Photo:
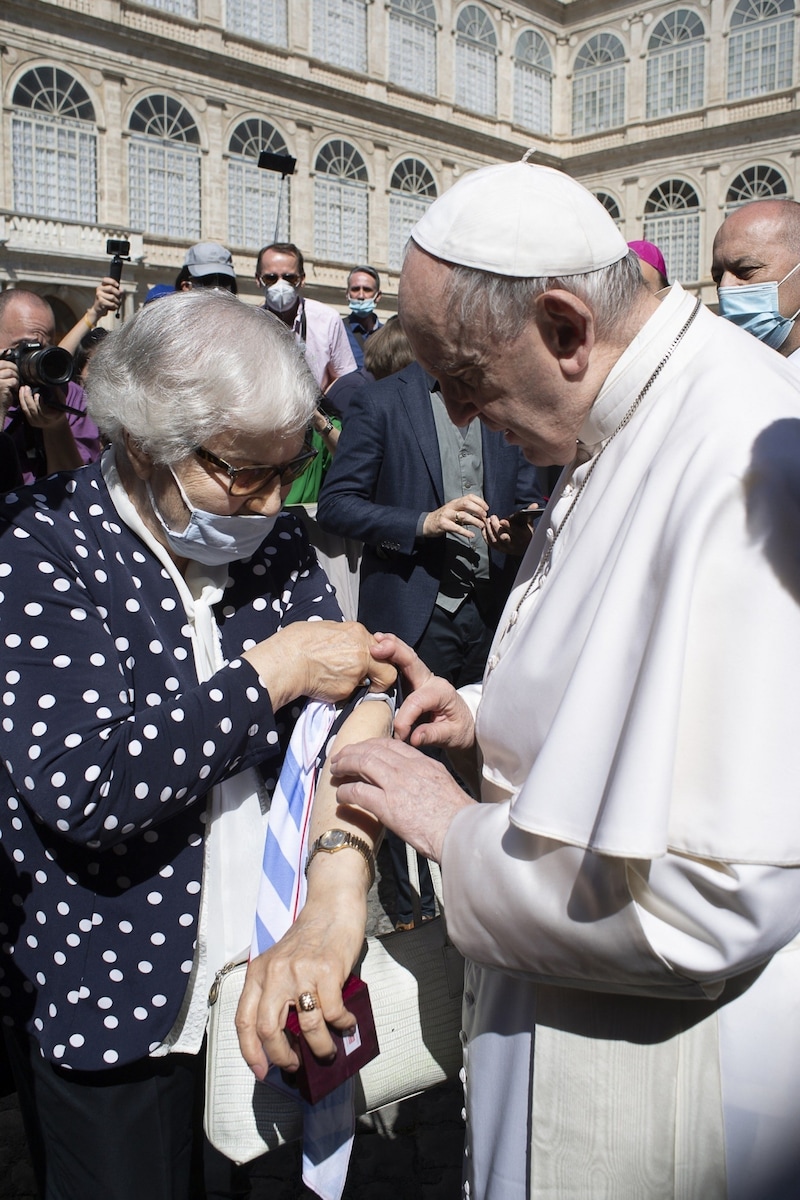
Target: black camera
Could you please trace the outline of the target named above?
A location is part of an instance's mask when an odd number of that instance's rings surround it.
[[[39,341],[26,341],[4,351],[0,357],[15,364],[17,368],[21,385],[26,384],[33,388],[64,386],[72,378],[73,358],[67,351],[60,347],[43,346]]]
[[[129,261],[130,251],[130,241],[122,239],[107,239],[106,244],[106,253],[112,256],[112,259],[109,270],[109,276],[114,279],[118,284],[121,280],[123,261]]]

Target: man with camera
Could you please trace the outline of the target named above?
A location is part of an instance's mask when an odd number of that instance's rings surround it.
[[[97,458],[100,450],[99,431],[86,414],[84,390],[70,381],[73,360],[67,350],[55,345],[55,318],[49,303],[34,293],[15,288],[0,294],[0,411],[3,417],[2,455],[0,459],[0,490],[5,491],[23,482],[27,484],[55,471],[75,469]]]

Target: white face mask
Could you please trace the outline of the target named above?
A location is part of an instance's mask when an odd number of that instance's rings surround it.
[[[223,565],[239,558],[250,558],[273,529],[278,514],[225,515],[213,514],[192,505],[171,466],[170,472],[190,513],[189,522],[182,532],[175,531],[165,521],[157,506],[148,480],[146,486],[152,508],[165,534],[168,545],[177,557],[191,559],[209,566]]]
[[[280,313],[288,311],[295,305],[298,299],[298,290],[283,279],[278,279],[276,283],[266,289],[266,304],[272,311]]]

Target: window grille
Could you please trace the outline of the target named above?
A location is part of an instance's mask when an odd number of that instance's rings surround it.
[[[12,98],[11,139],[13,170],[13,204],[16,212],[56,219],[79,221],[94,224],[97,220],[97,139],[94,108],[86,90],[73,75],[58,67],[40,66],[26,72],[16,85]]]
[[[700,273],[700,223],[699,200],[696,192],[691,185],[681,179],[671,179],[659,185],[650,194],[645,205],[644,229],[643,238],[652,242],[660,248],[669,270],[669,278],[685,284],[698,281]]]
[[[646,97],[646,118],[660,118],[702,107],[704,99],[704,45],[705,29],[702,21],[696,13],[686,9],[679,9],[667,14],[657,23],[649,40],[648,47]]]
[[[313,0],[312,51],[317,58],[334,65],[365,73],[367,64],[366,7],[365,0]]]
[[[286,143],[276,129],[263,119],[250,118],[238,124],[229,141],[228,185],[229,241],[231,245],[256,250],[273,240],[288,241],[290,224],[290,176],[283,179],[275,172],[259,169],[257,164],[259,155],[263,151],[279,154],[289,154]]]
[[[728,52],[728,75],[727,100],[736,100],[790,87],[793,82],[794,36],[794,0],[738,0],[731,18]]]
[[[605,191],[599,191],[593,194],[603,206],[618,226],[622,225],[622,215],[620,207],[615,198]]]
[[[411,230],[437,196],[437,188],[432,174],[421,160],[410,158],[399,162],[392,173],[390,185],[389,208],[389,267],[394,270],[400,270],[404,251]]]
[[[129,144],[129,182],[131,226],[153,234],[182,238],[200,239],[200,183],[199,132],[190,114],[176,99],[166,95],[152,95],[139,102],[130,118],[131,138]]]
[[[746,203],[757,200],[790,198],[788,185],[784,176],[776,169],[767,165],[754,165],[740,172],[732,181],[726,195],[726,214]]]
[[[572,127],[573,136],[580,136],[624,125],[625,83],[624,47],[619,39],[608,33],[601,33],[589,39],[580,50],[575,62],[573,81]]]
[[[314,197],[315,253],[320,258],[351,264],[368,261],[368,176],[364,159],[355,147],[342,139],[332,139],[321,148],[315,163]]]
[[[514,61],[514,122],[534,132],[549,135],[552,131],[552,87],[553,69],[551,56],[544,38],[536,31],[530,29],[523,32],[517,40]]]
[[[437,78],[436,63],[436,12],[434,4],[428,0],[391,0],[389,11],[389,79],[395,84],[426,95],[435,95]]]
[[[456,104],[481,114],[494,116],[496,112],[497,40],[493,25],[487,13],[477,5],[465,5],[459,14],[456,27],[456,55],[455,66]]]
[[[287,47],[288,40],[287,0],[226,0],[225,9],[225,28],[232,32],[266,44]]]

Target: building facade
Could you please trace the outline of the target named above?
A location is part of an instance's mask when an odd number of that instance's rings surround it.
[[[536,161],[562,167],[601,197],[628,240],[644,237],[661,245],[670,274],[709,301],[715,296],[709,275],[713,235],[729,209],[754,197],[797,197],[800,184],[800,45],[797,0],[589,0],[461,3],[456,0],[4,0],[0,21],[0,89],[3,101],[0,170],[0,287],[27,286],[49,297],[64,328],[84,309],[107,266],[106,239],[129,239],[132,259],[123,272],[126,312],[133,312],[152,283],[173,282],[189,244],[217,240],[232,250],[243,297],[257,299],[253,274],[257,249],[275,238],[296,242],[305,254],[309,295],[342,306],[346,271],[356,263],[370,262],[382,272],[387,308],[393,308],[402,253],[409,229],[428,204],[465,172],[491,162],[515,160],[531,148]],[[291,175],[257,165],[263,151],[296,161]]]

